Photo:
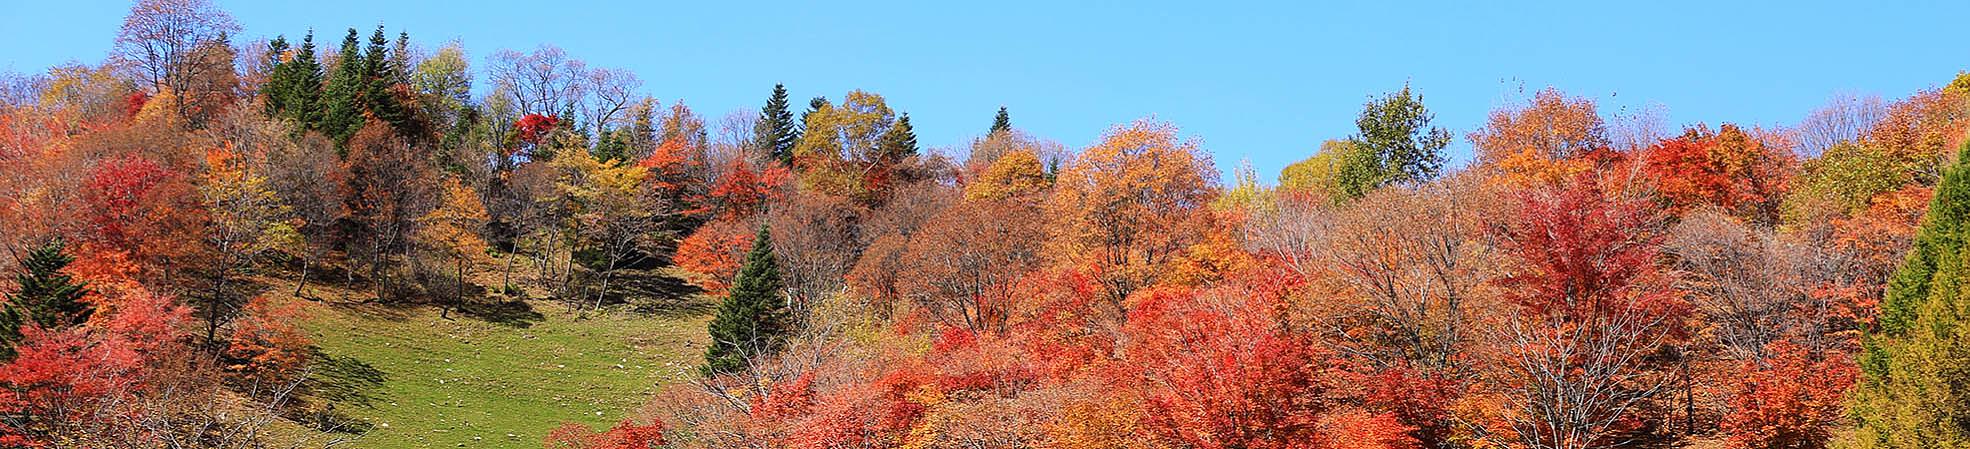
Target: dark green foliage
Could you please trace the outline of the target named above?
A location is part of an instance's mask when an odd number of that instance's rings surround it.
[[[891,163],[915,156],[919,153],[919,147],[908,114],[906,113],[901,115],[889,129],[884,132],[879,141],[879,153],[882,158]]]
[[[364,74],[364,62],[356,29],[350,28],[342,44],[338,60],[324,90],[324,108],[320,130],[339,144],[343,144],[363,126],[364,98],[368,89],[368,82]]]
[[[997,134],[1010,131],[1012,129],[1007,108],[1002,105],[998,110],[993,123],[987,135]]]
[[[1420,97],[1413,95],[1406,84],[1401,90],[1367,102],[1357,120],[1358,134],[1351,139],[1374,156],[1375,179],[1366,185],[1366,190],[1393,183],[1420,182],[1433,179],[1439,175],[1446,157],[1441,152],[1451,139],[1449,132],[1441,128],[1429,126],[1433,116],[1423,104]]]
[[[284,38],[278,38],[270,44],[270,56],[273,60],[273,67],[263,91],[266,97],[266,112],[269,116],[291,120],[299,130],[319,129],[321,117],[321,103],[323,75],[322,69],[316,58],[312,31],[309,31],[299,48],[292,51],[293,56],[282,62],[281,54],[288,51]]]
[[[1865,447],[1898,448],[1961,447],[1970,443],[1970,334],[1961,323],[1970,310],[1970,298],[1964,297],[1966,243],[1970,243],[1970,145],[1965,145],[1955,166],[1946,170],[1906,259],[1888,282],[1876,330],[1865,338],[1859,364],[1863,378],[1854,392],[1850,410],[1856,422],[1856,442]]]
[[[770,232],[762,225],[733,283],[728,296],[718,307],[716,316],[709,326],[709,333],[713,341],[707,349],[703,372],[707,375],[737,372],[745,369],[752,358],[776,350],[784,336],[791,332],[792,323],[785,306],[781,274],[773,255]]]
[[[60,271],[75,260],[64,252],[64,242],[55,240],[29,252],[20,262],[20,272],[14,277],[19,289],[6,296],[6,303],[0,307],[0,359],[11,359],[14,354],[14,346],[20,342],[22,327],[31,324],[46,329],[57,329],[78,325],[86,321],[93,312],[93,306],[81,300],[87,292],[85,284]]]
[[[385,35],[383,26],[379,25],[370,38],[364,61],[364,74],[366,85],[364,92],[366,106],[379,119],[390,124],[399,131],[407,133],[413,129],[410,123],[411,116],[408,111],[396,98],[393,93],[393,88],[406,79],[401,61],[404,56],[391,51],[388,46],[390,42]],[[407,34],[403,38],[407,46]]]
[[[1348,150],[1342,153],[1334,175],[1337,189],[1335,201],[1340,202],[1359,198],[1378,187],[1388,179],[1386,171],[1375,153],[1357,144],[1347,146]]]
[[[789,106],[787,94],[783,84],[776,84],[768,101],[762,109],[754,130],[754,146],[779,161],[791,163],[793,149],[800,136],[800,130],[794,122]]]

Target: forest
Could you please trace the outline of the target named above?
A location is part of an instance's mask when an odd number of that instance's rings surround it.
[[[1545,87],[1494,110],[1476,130],[1446,130],[1407,83],[1358,105],[1357,129],[1322,143],[1270,180],[1245,167],[1225,177],[1202,141],[1155,117],[1115,125],[1083,149],[1021,131],[1012,107],[978,113],[978,137],[961,148],[921,148],[907,113],[877,93],[857,90],[800,100],[785,85],[760,87],[761,106],[711,118],[677,100],[658,101],[631,71],[591,65],[551,44],[471,58],[459,42],[419,42],[393,29],[299,30],[246,42],[233,18],[208,0],[135,0],[106,59],[0,78],[0,448],[215,448],[398,447],[344,382],[366,330],[322,316],[434,317],[432,323],[495,322],[479,339],[535,340],[562,325],[601,330],[658,318],[686,324],[689,336],[643,335],[687,360],[640,391],[594,391],[635,405],[578,412],[506,432],[508,446],[568,449],[743,448],[1527,449],[1692,448],[1773,449],[1970,447],[1970,259],[1970,74],[1936,74],[1936,87],[1893,98],[1838,96],[1793,125],[1669,124],[1651,111],[1605,113],[1592,99]],[[1444,149],[1460,139],[1475,149],[1475,161],[1453,165]],[[414,367],[376,364],[356,371],[399,374]]]

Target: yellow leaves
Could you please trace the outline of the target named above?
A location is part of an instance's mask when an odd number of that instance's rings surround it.
[[[971,200],[996,200],[1041,193],[1048,187],[1048,181],[1045,170],[1036,154],[1030,150],[1021,149],[1008,152],[995,161],[973,182],[965,185],[965,197]]]
[[[640,196],[640,187],[649,176],[648,168],[619,161],[599,161],[582,148],[562,150],[551,163],[562,174],[555,183],[557,192],[573,203],[578,213],[605,213],[614,216],[618,214],[639,214],[646,215],[650,212],[634,206],[632,199]]]
[[[477,194],[454,178],[446,180],[443,189],[442,204],[418,219],[420,226],[415,236],[418,240],[452,257],[466,259],[477,259],[483,257],[488,245],[477,233],[489,220],[489,216]]]
[[[248,255],[262,252],[298,247],[302,241],[297,229],[299,225],[290,218],[291,210],[268,185],[266,177],[251,171],[229,141],[222,147],[208,149],[204,155],[205,169],[199,187],[212,221],[207,237],[222,253]]]
[[[1084,151],[1074,164],[1061,173],[1045,209],[1051,221],[1046,256],[1055,267],[1087,269],[1102,276],[1111,300],[1117,301],[1131,291],[1154,283],[1164,270],[1164,266],[1198,238],[1199,214],[1215,198],[1217,173],[1195,141],[1179,140],[1175,126],[1160,122],[1141,121],[1111,130],[1102,141]]]

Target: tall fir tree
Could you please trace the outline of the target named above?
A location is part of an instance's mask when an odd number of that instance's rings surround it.
[[[715,317],[708,327],[712,342],[707,349],[703,374],[710,375],[743,371],[753,358],[777,350],[782,340],[793,329],[784,298],[781,274],[773,255],[770,231],[766,226],[761,226],[725,300],[719,306]]]
[[[885,162],[892,163],[917,155],[919,151],[917,140],[908,113],[903,113],[882,135],[879,142],[879,151]]]
[[[316,58],[316,51],[313,41],[313,33],[311,29],[304,38],[300,47],[291,50],[291,57],[277,53],[269,56],[276,62],[264,89],[268,116],[292,120],[298,130],[319,129],[322,80],[322,69]],[[276,39],[282,48],[286,47],[284,39]],[[275,50],[270,43],[270,50]]]
[[[1010,131],[1012,128],[1007,107],[1001,106],[998,110],[993,123],[987,135],[994,135]]]
[[[776,160],[786,163],[791,163],[793,147],[799,138],[799,129],[793,121],[792,113],[789,109],[788,96],[783,84],[776,84],[755,125],[754,136],[754,146]]]
[[[1910,251],[1887,285],[1876,331],[1866,337],[1860,361],[1862,379],[1853,395],[1850,410],[1856,425],[1854,444],[1859,447],[1903,449],[1970,446],[1970,330],[1964,327],[1963,318],[1970,313],[1970,290],[1963,284],[1970,279],[1965,252],[1970,241],[1970,144],[1964,145],[1954,166],[1949,168],[1941,180]]]
[[[328,78],[323,97],[324,107],[320,128],[322,132],[333,139],[339,145],[344,144],[364,125],[364,102],[369,86],[365,73],[365,59],[359,44],[358,31],[350,27],[342,44],[340,53],[332,75]]]
[[[20,272],[14,277],[19,289],[6,296],[6,303],[0,306],[0,360],[12,360],[15,346],[20,342],[23,327],[31,324],[44,329],[59,329],[82,324],[93,313],[93,306],[82,299],[87,294],[86,283],[77,281],[61,271],[75,260],[66,253],[64,243],[58,239],[30,251],[20,262]]]
[[[278,117],[286,107],[285,102],[288,96],[284,91],[284,85],[288,83],[284,74],[284,68],[286,55],[291,49],[284,35],[278,35],[267,43],[267,66],[271,68],[266,83],[262,86],[261,91],[266,97],[263,103],[265,115],[272,117]]]
[[[393,94],[394,89],[404,77],[400,69],[400,60],[404,56],[391,51],[389,46],[391,42],[386,35],[384,26],[379,25],[369,39],[364,59],[365,95],[365,106],[379,119],[390,124],[401,133],[410,134],[413,130],[410,121],[410,115]],[[408,38],[405,34],[405,46]]]

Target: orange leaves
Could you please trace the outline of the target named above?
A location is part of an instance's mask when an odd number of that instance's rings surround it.
[[[1162,278],[1165,266],[1196,240],[1203,223],[1200,213],[1216,195],[1216,172],[1205,153],[1193,142],[1179,140],[1175,127],[1164,123],[1141,121],[1112,129],[1059,176],[1045,210],[1050,219],[1047,259],[1055,267],[1081,269],[1097,275],[1106,287],[1108,300],[1118,303],[1136,289],[1147,287]]]
[[[1859,378],[1859,370],[1852,356],[1838,353],[1815,354],[1788,341],[1778,341],[1767,348],[1773,354],[1763,363],[1747,362],[1740,369],[1741,376],[1735,380],[1728,411],[1718,426],[1734,448],[1749,449],[1815,448],[1826,446],[1845,417],[1844,394]]]
[[[1529,185],[1535,182],[1559,183],[1592,167],[1591,161],[1582,156],[1611,146],[1604,123],[1597,113],[1595,103],[1590,99],[1566,96],[1556,89],[1550,87],[1538,91],[1527,104],[1494,110],[1484,128],[1467,136],[1477,150],[1479,163],[1497,169],[1510,185]]]
[[[705,290],[707,294],[715,296],[723,295],[730,281],[736,274],[744,253],[752,247],[755,231],[741,220],[715,220],[700,227],[689,236],[680,241],[672,262],[676,266],[692,274],[686,280],[693,285]]]
[[[1736,126],[1727,124],[1714,133],[1703,125],[1688,129],[1681,137],[1656,143],[1643,157],[1644,169],[1653,181],[1656,192],[1668,202],[1671,212],[1679,214],[1699,205],[1713,205],[1760,223],[1776,223],[1779,218],[1779,205],[1788,190],[1796,161],[1785,147],[1775,145]]]
[[[246,379],[251,379],[261,385],[279,385],[291,380],[309,360],[312,342],[297,325],[307,317],[295,303],[277,303],[264,296],[256,296],[246,304],[243,318],[235,322],[225,353],[226,360],[225,369]]]

